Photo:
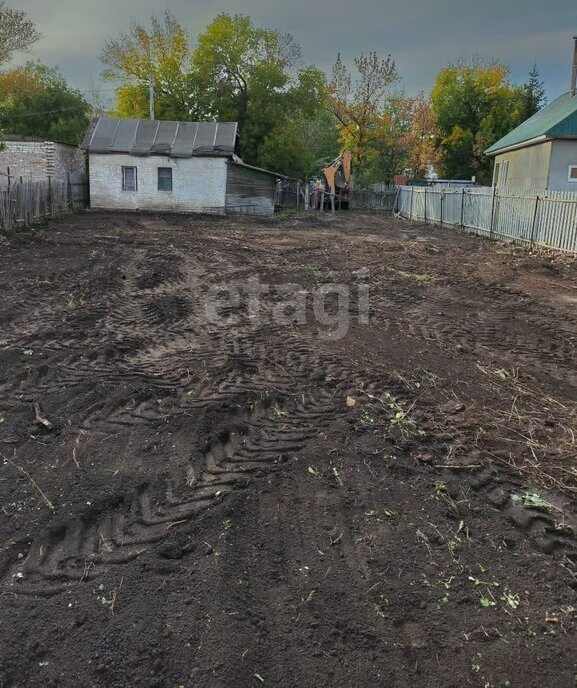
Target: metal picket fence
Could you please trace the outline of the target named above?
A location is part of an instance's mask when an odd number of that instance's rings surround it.
[[[534,191],[530,192],[488,187],[453,188],[405,187],[399,187],[396,212],[408,219],[459,229],[491,238],[503,239],[570,252],[577,253],[577,192]]]

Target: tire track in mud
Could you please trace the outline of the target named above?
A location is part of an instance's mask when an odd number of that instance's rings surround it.
[[[447,288],[429,287],[422,302],[407,309],[401,316],[407,323],[409,332],[418,338],[435,341],[444,346],[460,346],[478,355],[500,357],[506,365],[544,372],[554,378],[570,382],[572,386],[577,386],[577,323],[567,319],[554,328],[550,320],[543,315],[541,306],[502,290],[484,290],[477,309],[469,294],[449,293]],[[472,303],[469,315],[462,317],[463,303]],[[492,300],[495,307],[488,312],[487,305]]]
[[[314,352],[314,342],[287,335],[281,327],[235,327],[207,325],[202,314],[193,308],[186,291],[198,284],[198,273],[187,276],[184,268],[168,276],[165,257],[160,268],[139,256],[124,268],[126,289],[112,295],[111,309],[99,334],[106,342],[66,361],[46,384],[45,393],[63,386],[80,390],[85,383],[108,384],[117,391],[98,400],[78,421],[77,430],[98,435],[137,430],[141,427],[158,427],[168,418],[194,413],[226,414],[235,406],[234,425],[224,431],[213,428],[212,439],[187,466],[178,468],[169,465],[133,490],[121,491],[62,522],[55,516],[49,526],[36,534],[29,546],[16,545],[2,572],[2,587],[17,594],[48,596],[93,579],[112,566],[123,565],[142,555],[149,547],[167,537],[170,530],[181,526],[234,490],[244,486],[251,472],[269,470],[301,449],[347,410],[344,398],[354,388],[355,376],[337,357],[322,357]],[[141,389],[127,398],[123,384],[139,384]]]
[[[189,296],[200,286],[202,273],[165,248],[158,257],[141,251],[123,268],[124,278],[109,295],[103,318],[102,303],[86,309],[85,316],[93,313],[96,330],[87,331],[83,351],[66,357],[56,371],[43,370],[44,394],[64,387],[81,390],[87,383],[109,385],[112,391],[92,404],[76,421],[77,429],[97,436],[161,426],[167,418],[203,412],[225,414],[235,407],[233,423],[223,431],[215,421],[211,439],[200,449],[192,444],[187,466],[167,465],[148,480],[119,492],[62,522],[57,517],[27,543],[14,545],[0,574],[0,585],[5,591],[25,595],[51,596],[96,578],[111,568],[129,563],[232,492],[245,486],[251,473],[270,470],[303,448],[335,420],[349,412],[343,400],[362,385],[367,392],[383,397],[383,380],[365,379],[362,371],[353,371],[337,356],[319,354],[313,337],[291,334],[271,324],[260,327],[209,324]],[[506,324],[515,307],[502,304],[490,323],[452,322],[413,302],[406,314],[412,334],[473,346],[494,343],[495,328]],[[537,539],[536,528],[549,528],[541,545],[543,551],[575,547],[569,535],[551,531],[556,525],[543,517],[512,516],[510,500],[496,491],[494,474],[485,482],[481,479],[472,487],[520,528]],[[451,301],[442,294],[434,296],[434,308],[450,310]],[[412,401],[392,384],[386,384],[399,403]],[[53,350],[66,349],[66,339],[53,339]],[[530,352],[536,349],[521,332],[519,341]],[[31,374],[24,385],[24,390],[39,381]],[[233,278],[240,273],[231,266]],[[125,385],[133,386],[128,397]]]
[[[187,469],[177,471],[169,469],[170,476],[160,476],[156,482],[146,482],[130,493],[120,493],[63,523],[54,520],[50,526],[39,533],[25,554],[21,550],[13,553],[12,560],[1,574],[5,590],[24,595],[48,596],[62,592],[81,582],[93,580],[111,566],[126,564],[143,554],[149,546],[166,538],[172,528],[181,526],[233,490],[243,486],[251,472],[273,469],[275,465],[304,447],[306,443],[346,411],[343,404],[335,402],[334,394],[319,390],[298,399],[288,398],[273,404],[270,398],[266,404],[256,395],[235,419],[233,427],[215,435],[203,450],[199,469],[191,462]],[[145,422],[153,422],[151,417],[141,416]]]
[[[574,568],[577,582],[577,517],[565,508],[570,504],[560,495],[549,493],[543,495],[548,506],[531,506],[530,493],[518,476],[510,475],[508,471],[488,465],[479,470],[467,480],[471,490],[493,508],[501,512],[502,516],[513,526],[524,534],[536,550],[547,555],[562,551],[566,556],[570,565]],[[528,501],[524,501],[523,494],[527,495]]]

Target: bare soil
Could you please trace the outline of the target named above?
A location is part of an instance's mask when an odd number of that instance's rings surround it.
[[[0,686],[223,688],[250,687],[575,687],[577,679],[576,409],[577,266],[570,257],[546,254],[377,215],[289,216],[263,220],[86,213],[10,239],[0,249]],[[349,330],[343,338],[313,317],[313,295],[328,282],[350,287]],[[281,322],[285,283],[295,284],[306,307],[306,322]],[[219,319],[207,319],[203,301],[225,284],[240,288],[239,300],[218,301]],[[253,319],[245,285],[255,276],[272,288],[261,296],[261,319]],[[359,307],[369,291],[371,311],[368,324]],[[325,306],[334,315],[338,300],[329,293]]]

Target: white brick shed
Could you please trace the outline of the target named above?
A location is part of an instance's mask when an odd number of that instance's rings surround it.
[[[94,120],[82,145],[88,151],[89,167],[90,205],[94,209],[147,210],[178,212],[244,212],[270,216],[274,211],[276,181],[281,175],[245,165],[236,154],[238,141],[236,123],[203,123],[124,119],[100,118]]]

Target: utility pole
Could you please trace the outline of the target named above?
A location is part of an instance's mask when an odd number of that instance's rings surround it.
[[[570,86],[570,91],[569,93],[570,97],[575,97],[577,90],[577,36],[573,37],[574,43],[573,63],[572,66]]]
[[[154,83],[154,78],[152,72],[149,77],[149,91],[150,113],[150,119],[153,120],[155,119],[155,106],[154,102],[155,98]]]

